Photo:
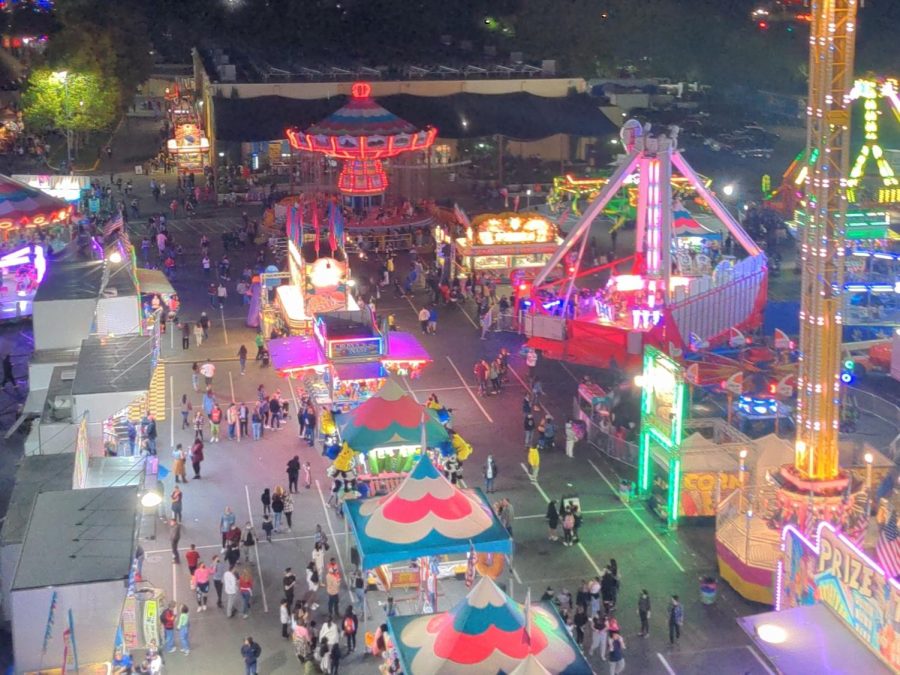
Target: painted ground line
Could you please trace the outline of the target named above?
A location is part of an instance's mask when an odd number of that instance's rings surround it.
[[[575,382],[580,384],[580,381],[571,371],[565,364],[565,362],[561,361],[558,362],[565,371]]]
[[[258,536],[254,538],[254,548],[256,556],[256,567],[260,582],[260,590],[263,601],[264,612],[268,614],[268,608],[263,577],[261,569],[261,562],[259,554],[258,541]],[[249,493],[249,488],[245,483],[245,493],[249,517],[249,522],[253,523],[253,516]]]
[[[411,387],[409,382],[407,376],[402,376],[402,380],[407,390],[416,402],[420,404],[421,403],[415,391]]]
[[[581,511],[582,515],[602,514],[626,511],[629,509],[622,507],[621,508],[599,509]],[[514,520],[527,519],[542,519],[546,518],[546,514],[528,514],[530,515],[514,516]]]
[[[231,400],[233,403],[236,402],[234,385],[233,376],[229,369],[228,375],[229,379],[231,396]]]
[[[170,374],[169,383],[169,392],[171,404],[170,405],[170,411],[169,415],[170,419],[170,447],[175,447],[175,401],[176,401],[174,391],[174,375]]]
[[[652,530],[634,510],[629,504],[626,508],[632,515],[651,536],[654,540],[672,561],[681,573],[686,571],[679,561]],[[597,474],[604,480],[614,494],[617,494],[617,489],[612,483],[594,463],[591,459],[587,460]]]
[[[462,386],[457,386],[455,387],[448,387],[434,388],[410,390],[411,393],[415,392],[420,393],[428,393],[446,391],[456,391],[466,389]]]
[[[584,556],[588,561],[598,576],[602,576],[603,572],[595,562],[581,542],[578,542],[577,546]],[[536,488],[547,503],[551,501],[546,493],[536,480],[532,480],[531,482]],[[530,478],[531,475],[528,469],[524,463],[519,464]]]
[[[493,419],[487,412],[472,390],[468,385],[449,355],[446,357],[448,361],[472,399],[490,423],[494,423]]]
[[[658,659],[662,664],[666,670],[670,675],[677,675],[676,671],[672,667],[661,653],[657,652],[656,655]]]
[[[229,342],[227,330],[227,325],[224,314],[224,307],[220,305],[219,310],[220,308],[220,317],[223,333],[225,344],[228,346]]]
[[[172,601],[177,603],[178,599],[177,590],[177,571],[180,565],[176,564],[173,559],[172,564]]]
[[[293,541],[310,540],[314,539],[316,535],[302,535],[303,536],[280,537],[282,538],[273,537],[273,543]],[[200,550],[207,549],[223,549],[220,543],[215,544],[197,545],[196,549]],[[145,552],[146,555],[151,555],[165,553],[172,553],[170,548],[146,551]],[[344,536],[344,532],[338,532],[335,536],[340,537]],[[179,547],[180,550],[188,551],[188,547]]]
[[[335,543],[335,551],[337,555],[340,568],[343,572],[341,575],[341,584],[346,586],[348,597],[350,598],[351,604],[355,602],[355,598],[349,582],[349,571],[344,565],[341,553],[341,546]],[[315,478],[315,483],[325,515],[326,521],[332,540],[336,541],[335,532],[332,525],[329,511],[330,509],[326,502],[319,480]]]
[[[476,323],[465,309],[465,305],[461,302],[456,304],[458,307],[469,321],[476,329],[480,331],[481,327]]]

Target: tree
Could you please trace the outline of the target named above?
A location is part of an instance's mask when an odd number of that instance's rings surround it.
[[[108,129],[115,121],[118,115],[118,93],[116,83],[102,77],[97,73],[67,72],[64,79],[48,69],[39,69],[31,72],[22,99],[25,122],[30,128],[42,130],[46,129],[69,130],[75,133],[88,133]]]

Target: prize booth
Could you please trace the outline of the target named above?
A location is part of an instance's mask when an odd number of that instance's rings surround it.
[[[514,270],[527,279],[535,277],[545,265],[562,241],[556,224],[545,216],[531,212],[515,212],[517,213],[485,214],[475,217],[466,229],[465,236],[454,237],[438,225],[435,229],[436,248],[440,264],[445,265],[445,256],[449,255],[464,276],[470,276],[484,271],[510,281]]]
[[[289,239],[287,247],[287,269],[283,272],[273,269],[260,275],[260,324],[264,335],[271,335],[273,331],[295,336],[313,336],[315,316],[323,313],[360,310],[354,299],[348,291],[349,267],[342,249],[335,250],[330,257],[317,258],[311,250],[307,256],[306,245],[302,249]]]

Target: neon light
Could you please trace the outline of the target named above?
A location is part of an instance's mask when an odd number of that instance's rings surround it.
[[[30,246],[27,246],[7,254],[0,258],[0,268],[5,269],[12,267],[16,267],[31,263],[30,257],[32,250]],[[43,280],[47,267],[47,263],[43,247],[35,245],[33,254],[34,256],[34,264],[38,285]]]

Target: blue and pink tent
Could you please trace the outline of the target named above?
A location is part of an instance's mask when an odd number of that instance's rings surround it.
[[[488,577],[483,577],[465,598],[449,611],[435,614],[389,617],[388,623],[404,672],[408,675],[509,675],[530,657],[552,675],[591,675],[593,671],[553,606],[544,602],[521,605],[507,595]]]

